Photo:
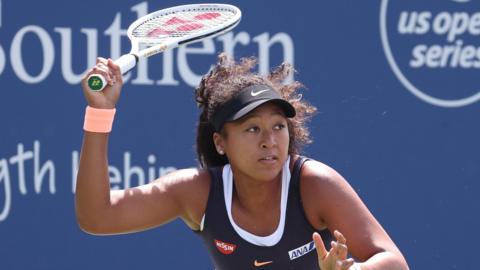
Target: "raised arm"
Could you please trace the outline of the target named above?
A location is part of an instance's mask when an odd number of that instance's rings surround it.
[[[108,132],[93,132],[85,131],[82,147],[75,195],[77,220],[80,226],[84,231],[98,235],[125,233],[142,230],[157,226],[176,218],[180,217],[193,229],[197,228],[204,210],[208,194],[209,180],[208,173],[194,169],[177,171],[146,185],[125,190],[110,190],[108,167]],[[98,58],[96,66],[89,71],[82,82],[83,91],[89,106],[96,109],[109,110],[115,108],[123,85],[120,69],[110,60]],[[108,85],[102,92],[91,91],[87,85],[86,78],[93,73],[101,74],[107,79]]]

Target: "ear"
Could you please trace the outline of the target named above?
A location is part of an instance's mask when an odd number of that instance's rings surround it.
[[[213,137],[213,141],[215,145],[217,152],[218,153],[221,155],[225,154],[224,141],[224,139],[220,133],[216,132],[214,132]]]

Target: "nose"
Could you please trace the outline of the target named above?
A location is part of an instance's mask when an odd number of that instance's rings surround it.
[[[274,136],[273,132],[269,131],[265,131],[262,133],[261,144],[260,142],[260,147],[266,149],[270,148],[276,145],[276,140]]]

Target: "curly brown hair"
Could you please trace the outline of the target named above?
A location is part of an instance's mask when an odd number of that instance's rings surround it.
[[[289,154],[300,154],[301,150],[306,144],[311,143],[310,133],[306,124],[316,110],[315,107],[301,99],[301,94],[297,94],[298,90],[304,87],[302,83],[295,81],[285,84],[285,80],[291,73],[295,71],[291,65],[287,63],[283,63],[265,76],[251,71],[257,65],[257,59],[253,57],[245,58],[241,58],[238,63],[233,59],[224,53],[218,55],[218,62],[209,73],[202,77],[200,84],[195,90],[195,95],[196,101],[201,111],[197,127],[197,134],[196,143],[198,159],[202,167],[207,167],[222,166],[228,163],[227,157],[217,153],[213,140],[213,135],[216,131],[211,122],[212,117],[218,108],[241,90],[248,86],[261,84],[269,86],[279,92],[283,99],[287,100],[296,109],[296,116],[292,118],[287,118],[287,122],[289,134]]]

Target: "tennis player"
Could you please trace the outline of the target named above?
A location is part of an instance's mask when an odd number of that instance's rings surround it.
[[[237,62],[221,53],[218,62],[210,72],[203,77],[196,91],[196,100],[201,110],[197,130],[197,151],[200,168],[179,170],[144,185],[124,190],[110,190],[107,154],[108,138],[123,83],[120,71],[111,59],[98,59],[96,66],[89,71],[82,83],[84,93],[88,103],[84,126],[85,132],[80,161],[76,192],[76,212],[79,225],[86,233],[105,235],[135,232],[159,226],[180,217],[203,241],[217,270],[273,269],[328,270],[408,269],[408,265],[397,247],[345,179],[335,170],[319,161],[301,156],[301,148],[311,141],[306,123],[316,109],[301,98],[297,91],[303,86],[298,82],[285,84],[284,80],[293,70],[289,64],[283,64],[266,76],[253,72],[256,62],[255,58],[245,58]],[[90,74],[103,74],[109,85],[101,92],[90,91],[86,81]]]

